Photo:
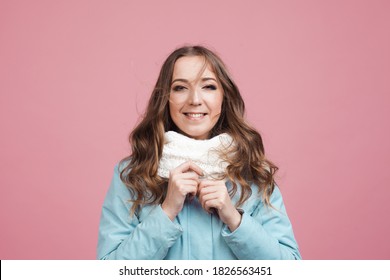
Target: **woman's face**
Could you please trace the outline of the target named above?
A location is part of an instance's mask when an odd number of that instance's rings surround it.
[[[205,61],[203,57],[198,56],[180,57],[176,62],[174,68],[170,93],[170,100],[169,107],[171,118],[181,133],[195,139],[208,139],[211,131],[217,122],[221,113],[221,109],[223,100],[223,90],[215,75],[209,66],[204,67]]]

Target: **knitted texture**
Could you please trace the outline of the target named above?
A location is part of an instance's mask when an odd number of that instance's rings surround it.
[[[204,178],[218,178],[225,175],[228,163],[220,158],[219,152],[228,149],[234,140],[226,133],[221,134],[210,139],[202,140],[197,140],[173,131],[169,131],[165,133],[162,157],[159,162],[158,175],[164,178],[169,178],[169,174],[170,170],[174,169],[183,163],[190,160],[201,168],[205,174]]]

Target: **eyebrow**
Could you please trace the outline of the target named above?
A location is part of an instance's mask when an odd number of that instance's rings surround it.
[[[190,83],[189,82],[189,80],[185,79],[178,78],[180,79],[176,79],[172,81],[172,84],[179,81],[180,82]],[[217,80],[213,78],[209,77],[205,77],[200,80],[204,82],[205,81],[212,80],[216,82],[217,82]]]

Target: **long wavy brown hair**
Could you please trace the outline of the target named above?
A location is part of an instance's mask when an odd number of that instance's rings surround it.
[[[133,204],[131,210],[132,215],[140,207],[147,204],[161,204],[165,198],[167,186],[167,180],[158,176],[157,172],[164,145],[164,133],[171,130],[179,131],[172,120],[169,111],[169,100],[172,79],[175,63],[179,58],[186,56],[199,56],[204,58],[207,65],[213,71],[223,88],[223,100],[221,114],[218,121],[211,131],[210,138],[222,133],[227,133],[233,138],[235,145],[232,145],[230,150],[221,155],[229,163],[226,172],[226,177],[232,182],[231,197],[237,193],[239,184],[241,188],[240,196],[236,206],[239,207],[252,195],[251,184],[255,184],[266,205],[270,205],[270,198],[275,186],[274,176],[278,168],[266,158],[262,139],[259,133],[245,121],[245,105],[239,90],[227,70],[222,60],[213,52],[202,46],[187,46],[177,49],[169,55],[162,67],[157,81],[147,106],[146,112],[139,123],[131,133],[129,139],[132,150],[131,155],[123,159],[119,164],[123,167],[120,172],[120,178],[131,192]]]

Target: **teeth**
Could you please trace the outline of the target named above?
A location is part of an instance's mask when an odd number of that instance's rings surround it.
[[[187,113],[186,115],[190,116],[191,117],[198,118],[204,115],[205,114],[199,113],[195,114]]]

